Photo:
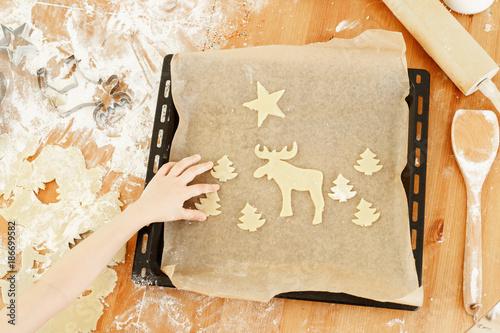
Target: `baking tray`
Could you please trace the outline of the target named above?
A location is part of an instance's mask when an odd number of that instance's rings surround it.
[[[412,246],[419,283],[421,287],[424,229],[425,198],[429,102],[430,76],[427,71],[420,69],[408,69],[410,85],[410,92],[406,100],[409,106],[409,123],[408,156],[407,164],[401,176],[402,182],[405,188],[409,207],[409,220]],[[152,135],[146,180],[146,186],[152,178],[158,168],[169,160],[171,144],[179,121],[177,112],[170,93],[171,87],[171,76],[170,65],[173,55],[167,55],[164,59]],[[169,278],[160,269],[163,250],[163,222],[151,224],[141,229],[138,233],[132,275],[133,283],[175,288]],[[291,292],[278,295],[275,297],[303,300],[356,305],[406,310],[417,310],[419,307],[371,300],[342,293],[317,292],[308,291],[306,292]]]

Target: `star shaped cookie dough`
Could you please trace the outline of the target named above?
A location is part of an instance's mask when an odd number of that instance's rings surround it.
[[[283,118],[286,116],[277,105],[277,103],[283,94],[285,90],[280,90],[269,94],[260,82],[257,82],[257,92],[258,98],[249,102],[244,103],[243,106],[258,112],[258,127],[261,127],[262,123],[267,117],[269,115],[277,116]]]
[[[29,53],[34,52],[36,48],[28,39],[32,29],[30,25],[25,23],[13,30],[2,24],[0,26],[4,36],[0,41],[0,52],[7,52],[10,60],[16,67],[20,62],[22,57]]]

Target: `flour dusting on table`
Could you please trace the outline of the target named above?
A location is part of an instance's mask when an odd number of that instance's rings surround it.
[[[165,330],[179,332],[202,332],[206,333],[227,332],[249,332],[261,327],[267,331],[278,331],[281,323],[279,314],[283,311],[284,299],[274,299],[268,303],[250,302],[235,300],[227,300],[215,297],[211,297],[169,288],[136,286],[137,291],[136,302],[120,315],[116,317],[111,327],[112,330],[146,332],[157,332]]]
[[[44,1],[27,0],[20,2],[8,1],[0,3],[0,22],[14,29],[27,21],[31,30],[28,40],[35,46],[36,52],[25,54],[17,66],[10,62],[6,54],[0,54],[0,72],[5,75],[6,93],[0,104],[0,136],[10,142],[0,154],[2,182],[0,186],[0,214],[7,220],[19,220],[19,250],[31,255],[24,264],[23,285],[29,287],[51,263],[69,250],[68,244],[78,240],[82,232],[97,229],[120,211],[119,195],[125,197],[123,204],[130,203],[130,193],[145,176],[163,57],[168,54],[188,51],[220,49],[229,39],[243,37],[252,10],[259,11],[267,0],[250,1],[242,0],[221,3],[208,0],[118,1],[102,2],[87,0],[75,1],[70,6]],[[65,171],[72,175],[64,161],[54,163],[52,171],[62,171],[54,177],[35,171],[38,157],[31,161],[45,147],[53,150],[54,156],[76,156],[88,148],[99,156],[87,156],[79,170],[94,170],[94,187],[75,186],[70,196],[60,195],[57,203],[42,204],[35,194],[54,178],[63,192],[69,188],[60,184]],[[193,324],[177,299],[163,295],[148,299],[141,299],[137,306],[142,309],[145,302],[157,305],[167,325],[186,332]],[[114,288],[116,273],[112,269],[95,281],[102,290],[80,298],[77,307],[92,307],[97,315],[87,319],[79,330],[86,332],[95,328],[103,308],[101,302]],[[102,101],[106,107],[113,107],[113,89],[131,95],[131,103],[115,107],[106,125],[99,127],[94,119],[95,104]],[[137,310],[132,308],[116,318],[115,327],[144,332],[151,331],[144,323],[130,318]],[[37,73],[45,72],[49,84],[61,91],[52,96],[43,95],[37,83]],[[98,194],[103,181],[113,172],[122,174],[111,177],[110,192]],[[69,307],[65,312],[66,322],[74,324],[78,314],[78,309]],[[54,331],[65,325],[64,320],[56,319],[45,329]],[[78,64],[76,69],[65,64],[65,59],[73,55]],[[63,106],[76,111],[67,116],[61,116],[58,109]],[[105,84],[115,74],[120,83],[114,88]],[[0,273],[4,273],[6,262],[0,263]],[[34,262],[40,263],[40,269],[31,269]],[[2,237],[0,245],[5,246],[6,240]],[[78,108],[90,102],[94,105]],[[49,254],[39,254],[43,249]]]
[[[396,318],[397,319],[393,319],[387,323],[387,326],[392,327],[397,326],[395,327],[399,327],[400,331],[400,333],[406,333],[407,331],[408,330],[404,330],[405,326],[405,321],[404,319],[400,319]]]

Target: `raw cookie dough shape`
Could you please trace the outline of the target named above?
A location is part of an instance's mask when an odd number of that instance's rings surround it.
[[[37,273],[37,269],[33,268],[35,260],[36,261],[42,264],[46,264],[48,260],[47,255],[42,255],[35,251],[31,245],[26,245],[23,249],[21,255],[21,266],[19,270],[15,273],[17,281],[16,291],[16,295],[21,295],[32,287],[39,276]],[[8,296],[10,283],[9,280],[2,279],[4,280],[0,280],[0,286],[2,294],[2,298],[5,305],[10,301],[10,297]],[[42,265],[41,268],[45,268],[46,265]],[[12,274],[7,274],[8,278]]]
[[[366,175],[372,175],[372,174],[381,170],[383,166],[377,163],[381,160],[375,159],[376,155],[368,148],[360,155],[362,159],[356,162],[360,165],[355,165],[354,168],[358,171],[363,173]]]
[[[231,166],[233,164],[225,154],[222,158],[217,161],[218,165],[213,168],[210,172],[213,177],[220,180],[221,181],[225,182],[227,180],[234,179],[237,175],[237,173],[232,172],[236,169],[235,168]]]
[[[375,208],[370,208],[373,204],[366,201],[362,198],[359,203],[357,207],[359,211],[354,215],[358,218],[352,220],[352,222],[356,224],[364,227],[372,225],[373,222],[377,221],[380,216],[380,213],[376,213],[375,214],[376,210]]]
[[[329,197],[334,200],[338,200],[340,202],[345,202],[349,199],[353,198],[356,194],[358,192],[354,191],[351,191],[353,187],[352,185],[347,185],[350,181],[341,175],[343,174],[339,174],[337,178],[333,182],[336,186],[330,188],[332,192],[333,193],[328,194]]]
[[[10,270],[8,262],[8,253],[7,249],[1,248],[0,249],[0,278],[3,278],[7,273]],[[0,282],[2,281],[1,279]]]
[[[3,195],[6,200],[10,198],[16,186],[16,182],[20,179],[24,179],[32,173],[32,164],[27,161],[27,158],[35,154],[39,146],[40,137],[36,136],[33,136],[25,134],[21,134],[17,136],[12,136],[8,134],[0,134],[0,196]]]
[[[36,270],[31,269],[34,261],[41,263],[43,268],[58,260],[69,248],[69,244],[80,238],[81,233],[96,230],[104,225],[120,212],[120,207],[119,192],[111,191],[103,195],[98,195],[101,188],[104,169],[100,168],[87,169],[84,157],[79,149],[73,147],[67,148],[52,146],[46,146],[34,161],[28,162],[25,158],[38,150],[38,139],[34,137],[27,137],[22,140],[5,135],[0,135],[0,148],[7,142],[13,142],[12,146],[6,146],[7,150],[0,150],[0,156],[8,158],[0,158],[0,165],[10,165],[1,162],[7,162],[12,155],[17,156],[21,151],[23,155],[18,158],[23,160],[23,167],[19,174],[14,173],[13,194],[13,201],[7,208],[0,208],[0,215],[7,221],[16,221],[16,228],[29,230],[26,237],[19,237],[17,247],[22,249],[22,265],[17,275],[22,288],[28,287],[36,281],[40,276]],[[92,288],[92,294],[80,297],[70,306],[73,310],[64,311],[57,316],[59,323],[57,327],[43,328],[36,332],[65,332],[69,326],[74,327],[68,331],[87,332],[95,328],[103,307],[100,300],[109,294],[115,286],[116,272],[107,269],[98,286],[106,284],[106,288]],[[44,183],[56,179],[59,186],[59,202],[44,204],[34,194],[46,185]],[[123,246],[109,265],[124,261],[126,250]],[[30,246],[43,244],[50,252],[42,256]],[[0,280],[0,286],[4,294],[3,286]],[[78,318],[74,317],[78,313],[82,314]],[[21,289],[15,294],[20,295]]]
[[[247,203],[241,212],[244,215],[238,219],[243,223],[237,224],[237,226],[243,230],[247,230],[251,232],[254,232],[264,224],[266,220],[264,219],[260,219],[262,214],[257,214],[256,211],[257,209]]]
[[[215,216],[219,215],[222,211],[216,210],[222,206],[216,202],[220,201],[220,199],[217,193],[217,192],[206,193],[206,198],[202,198],[200,199],[200,203],[195,203],[195,207],[199,210],[206,214],[207,218],[209,216]]]
[[[262,123],[267,117],[269,115],[277,116],[283,118],[286,116],[277,105],[277,103],[282,96],[285,90],[280,90],[270,94],[267,91],[260,82],[257,82],[257,92],[258,98],[249,102],[244,103],[243,106],[258,112],[258,127],[261,127]]]
[[[117,274],[113,269],[106,267],[100,274],[88,289],[91,293],[85,296],[81,296],[77,299],[69,306],[48,322],[37,331],[37,333],[68,332],[90,332],[96,330],[99,318],[102,316],[104,308],[103,302],[104,298],[112,292],[118,279]]]
[[[322,192],[323,174],[321,171],[310,169],[304,169],[296,167],[284,161],[292,158],[297,154],[298,148],[295,141],[291,150],[289,152],[286,145],[279,153],[274,150],[270,152],[265,145],[262,152],[260,149],[260,143],[256,146],[254,151],[257,157],[269,160],[267,164],[257,169],[254,173],[254,178],[260,178],[267,174],[269,180],[273,179],[278,185],[282,193],[282,209],[280,215],[282,217],[292,216],[291,195],[291,190],[304,191],[309,191],[312,200],[315,207],[315,212],[312,224],[314,225],[322,222],[322,213],[324,209],[324,201]]]
[[[64,148],[59,146],[47,145],[42,150],[38,157],[31,164],[34,170],[23,179],[18,180],[17,185],[27,189],[31,189],[37,193],[39,189],[45,189],[45,183],[55,180],[59,186],[57,200],[64,201],[86,205],[91,204],[95,199],[96,195],[102,186],[102,180],[105,170],[101,167],[87,169],[85,159],[80,150],[75,147]]]

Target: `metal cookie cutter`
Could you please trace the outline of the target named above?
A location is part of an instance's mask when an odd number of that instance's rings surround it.
[[[70,68],[71,78],[71,82],[62,88],[58,89],[54,85],[49,83],[46,68],[40,68],[37,72],[37,83],[43,95],[47,97],[60,116],[67,116],[81,109],[88,107],[94,107],[93,117],[98,127],[103,128],[111,122],[111,117],[114,115],[116,107],[121,107],[128,103],[131,103],[131,97],[126,93],[121,91],[117,91],[120,85],[120,81],[117,75],[112,75],[103,84],[101,79],[94,81],[84,75],[78,65],[78,61],[73,54],[64,60],[65,65]],[[83,91],[88,93],[92,90],[91,96],[94,97],[96,90],[102,83],[102,88],[110,97],[101,100],[76,104],[68,107],[67,95],[70,90],[83,86]]]
[[[0,52],[7,52],[10,61],[16,66],[19,64],[23,56],[36,51],[36,47],[28,40],[28,38],[32,30],[30,23],[25,23],[13,30],[2,24],[0,26],[4,36],[0,41]]]
[[[98,102],[87,102],[67,107],[67,94],[69,91],[78,87],[80,81],[86,80],[94,85],[93,90],[97,86],[98,82],[93,81],[86,77],[80,70],[78,66],[78,62],[73,54],[64,60],[65,65],[70,68],[71,77],[70,80],[73,81],[64,87],[59,89],[49,83],[47,76],[47,68],[41,68],[37,70],[37,83],[43,95],[48,98],[52,105],[61,116],[67,116],[85,107],[95,107]]]
[[[120,81],[117,75],[111,75],[106,82],[102,84],[103,88],[107,93],[109,88],[109,95],[110,99],[109,102],[105,102],[105,99],[98,102],[93,115],[94,119],[99,127],[103,128],[105,125],[110,123],[111,118],[115,113],[115,107],[122,107],[126,104],[131,104],[131,97],[125,92],[117,91],[120,85]]]

